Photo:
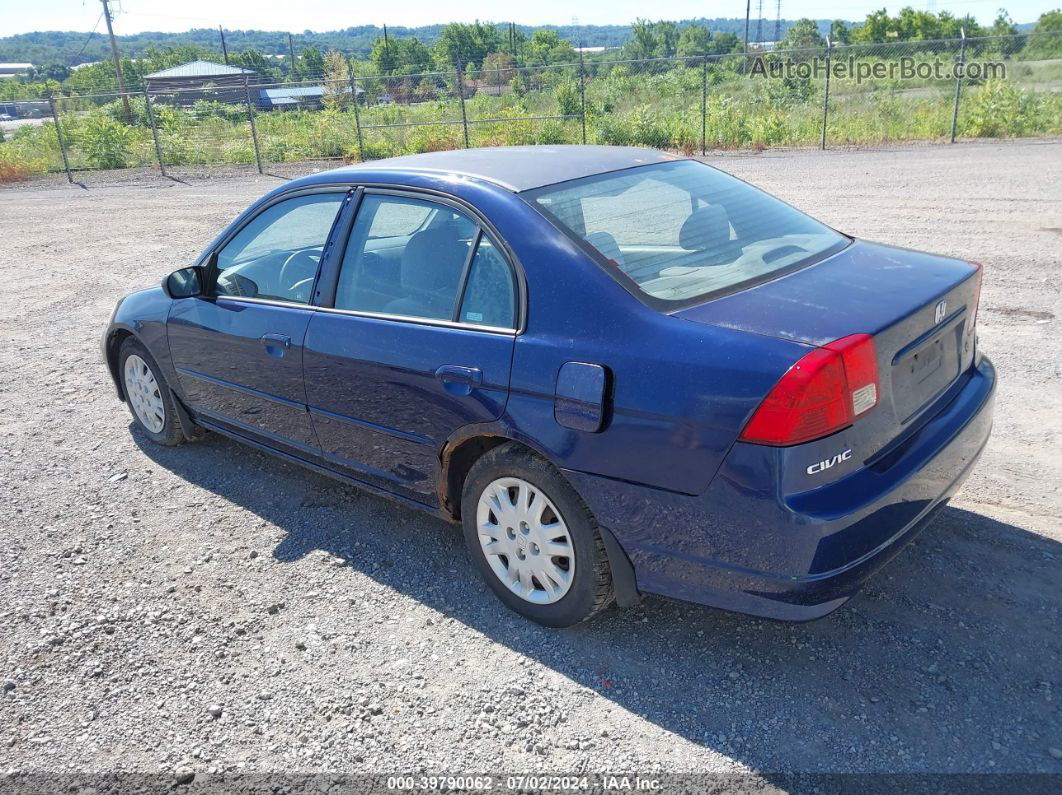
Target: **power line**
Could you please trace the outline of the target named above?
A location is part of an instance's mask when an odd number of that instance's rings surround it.
[[[100,22],[103,17],[102,11],[85,41],[82,47],[72,60],[75,60],[81,56],[84,52],[92,38],[95,34]]]

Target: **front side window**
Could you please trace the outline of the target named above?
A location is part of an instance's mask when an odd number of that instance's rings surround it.
[[[621,278],[654,304],[664,308],[673,308],[812,261],[842,248],[849,239],[806,215],[746,183],[696,161],[679,161],[643,166],[542,188],[527,194],[532,204],[556,221],[563,231],[588,243]]]
[[[217,276],[214,294],[221,296],[238,296],[308,303],[324,245],[345,196],[341,191],[294,197],[274,204],[256,216],[219,250],[216,260]]]
[[[445,204],[407,197],[367,194],[363,199],[348,242],[337,285],[334,308],[406,317],[464,322],[476,325],[512,328],[514,300],[512,279],[508,264],[469,216]]]

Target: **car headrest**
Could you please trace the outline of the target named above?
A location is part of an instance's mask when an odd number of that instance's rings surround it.
[[[607,232],[602,231],[589,234],[585,238],[587,242],[601,253],[605,258],[614,262],[618,266],[623,266],[623,256],[616,240],[613,235]]]
[[[679,244],[684,249],[698,251],[703,251],[721,248],[730,240],[730,229],[728,216],[725,209],[719,205],[709,205],[693,211],[683,224],[679,233]]]
[[[468,246],[459,238],[460,232],[457,224],[447,224],[419,231],[410,238],[402,253],[400,275],[403,288],[422,291],[427,290],[456,289],[468,251]]]

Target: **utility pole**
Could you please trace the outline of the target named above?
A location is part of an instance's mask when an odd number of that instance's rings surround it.
[[[131,120],[132,116],[128,98],[126,95],[126,89],[117,45],[112,26],[112,19],[108,4],[108,0],[101,0],[110,42],[117,80],[119,90],[122,96],[123,105],[125,116],[127,121]]]
[[[748,54],[749,27],[751,8],[751,0],[747,0],[746,7],[746,15],[744,33],[744,56]]]
[[[292,34],[288,33],[289,47],[289,51],[291,63],[291,76],[292,80],[297,79],[296,72],[296,67],[297,67],[293,44],[293,39]]]
[[[223,28],[219,24],[219,29],[221,44],[223,52],[224,62],[227,66],[229,63],[229,59],[225,39]]]

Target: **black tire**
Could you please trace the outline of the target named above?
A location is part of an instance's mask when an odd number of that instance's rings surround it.
[[[465,480],[461,505],[462,521],[467,549],[484,579],[503,603],[518,614],[549,627],[568,627],[584,622],[608,606],[615,598],[606,550],[593,515],[575,491],[552,465],[517,443],[508,443],[488,451],[474,464]],[[538,604],[526,600],[509,589],[491,567],[481,545],[477,525],[477,507],[484,490],[496,480],[507,477],[519,478],[539,490],[556,509],[567,528],[574,556],[574,574],[567,592],[555,602]]]
[[[175,404],[175,399],[157,364],[144,345],[133,337],[127,337],[120,345],[118,360],[118,375],[122,379],[123,393],[126,397],[125,401],[132,415],[138,430],[151,441],[164,446],[175,446],[187,441],[182,425],[181,414]],[[137,414],[129,397],[129,388],[126,382],[126,362],[132,354],[141,358],[151,371],[155,379],[162,402],[165,416],[161,430],[156,432],[147,427]]]

